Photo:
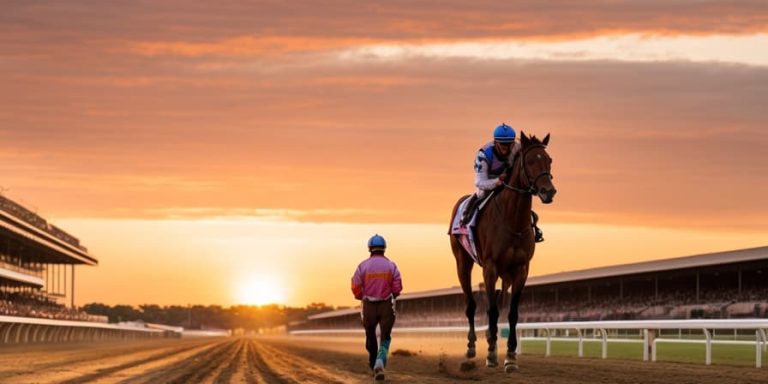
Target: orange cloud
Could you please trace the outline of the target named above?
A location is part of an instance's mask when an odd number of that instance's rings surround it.
[[[323,60],[325,52],[371,43],[473,41],[513,37],[542,39],[612,32],[749,33],[765,28],[763,6],[750,2],[727,3],[695,2],[696,15],[679,3],[649,2],[594,7],[588,2],[567,2],[561,6],[499,5],[490,11],[465,3],[458,10],[392,6],[374,13],[352,6],[344,17],[322,13],[329,10],[301,8],[290,14],[282,4],[232,4],[231,8],[212,10],[198,5],[171,10],[154,4],[95,5],[89,9],[39,1],[35,7],[21,2],[2,16],[0,48],[7,58],[0,71],[0,171],[5,186],[40,205],[56,200],[56,214],[78,216],[161,217],[167,207],[226,215],[236,212],[303,212],[285,216],[295,220],[447,222],[448,210],[458,196],[471,192],[473,152],[488,139],[490,128],[503,120],[529,133],[551,133],[558,195],[554,207],[542,208],[547,219],[581,223],[584,217],[599,217],[599,221],[740,225],[745,221],[765,229],[759,218],[768,216],[763,198],[768,190],[764,107],[768,70],[748,66],[665,62],[656,63],[584,62],[410,58],[394,61]],[[95,22],[100,15],[114,17],[115,23]]]
[[[137,53],[150,56],[165,55],[196,56],[212,55],[225,56],[256,57],[265,58],[293,53],[303,53],[333,50],[360,45],[372,44],[377,41],[372,39],[350,38],[328,38],[307,36],[303,37],[279,36],[242,36],[215,42],[147,42],[132,43],[129,49]]]

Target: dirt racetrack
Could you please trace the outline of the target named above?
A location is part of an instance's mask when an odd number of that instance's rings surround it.
[[[283,337],[260,337],[256,338],[225,338],[177,339],[115,343],[55,345],[0,346],[0,383],[371,383],[362,340],[357,338]],[[500,368],[484,368],[484,350],[476,360],[480,367],[467,373],[460,373],[459,367],[465,341],[460,339],[420,338],[394,338],[387,374],[387,383],[458,383],[479,381],[489,383],[728,383],[768,383],[768,368],[721,366],[706,366],[702,364],[648,363],[636,361],[586,359],[522,355],[519,360],[521,371],[508,375]]]

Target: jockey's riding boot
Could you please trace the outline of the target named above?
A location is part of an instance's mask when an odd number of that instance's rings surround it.
[[[531,215],[532,227],[534,231],[534,239],[536,243],[544,241],[543,234],[541,230],[537,225],[539,217],[538,216],[534,211],[531,211]]]
[[[468,199],[470,199],[465,208],[460,224],[462,226],[466,226],[470,220],[475,209],[476,202],[479,201],[476,194],[474,194]]]

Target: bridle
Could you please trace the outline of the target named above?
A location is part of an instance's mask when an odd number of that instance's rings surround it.
[[[503,186],[516,192],[524,194],[529,194],[534,195],[539,193],[536,183],[540,177],[547,177],[551,180],[553,177],[551,173],[547,171],[541,173],[532,179],[528,175],[525,164],[526,164],[526,157],[531,150],[535,148],[546,148],[546,146],[542,144],[535,144],[525,149],[525,150],[520,156],[520,166],[523,178],[528,184],[528,188],[519,188],[507,183],[506,180],[502,182]]]

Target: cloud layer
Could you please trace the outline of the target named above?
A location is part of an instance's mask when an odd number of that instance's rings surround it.
[[[538,2],[514,5],[422,3],[421,7],[379,3],[292,4],[283,2],[221,3],[214,8],[154,2],[106,3],[97,1],[66,4],[55,2],[15,3],[0,13],[0,170],[5,188],[61,215],[153,217],[287,212],[290,219],[317,221],[445,222],[455,198],[472,191],[472,157],[502,120],[521,130],[540,135],[551,132],[558,202],[542,209],[548,220],[567,222],[610,222],[652,225],[724,226],[768,229],[768,208],[761,200],[768,190],[764,104],[768,98],[768,70],[760,66],[669,60],[639,62],[606,59],[582,61],[509,57],[404,55],[392,60],[340,57],[341,53],[378,45],[481,43],[504,40],[528,44],[628,34],[678,36],[748,35],[766,32],[766,6],[761,2],[582,2],[542,5]]]

